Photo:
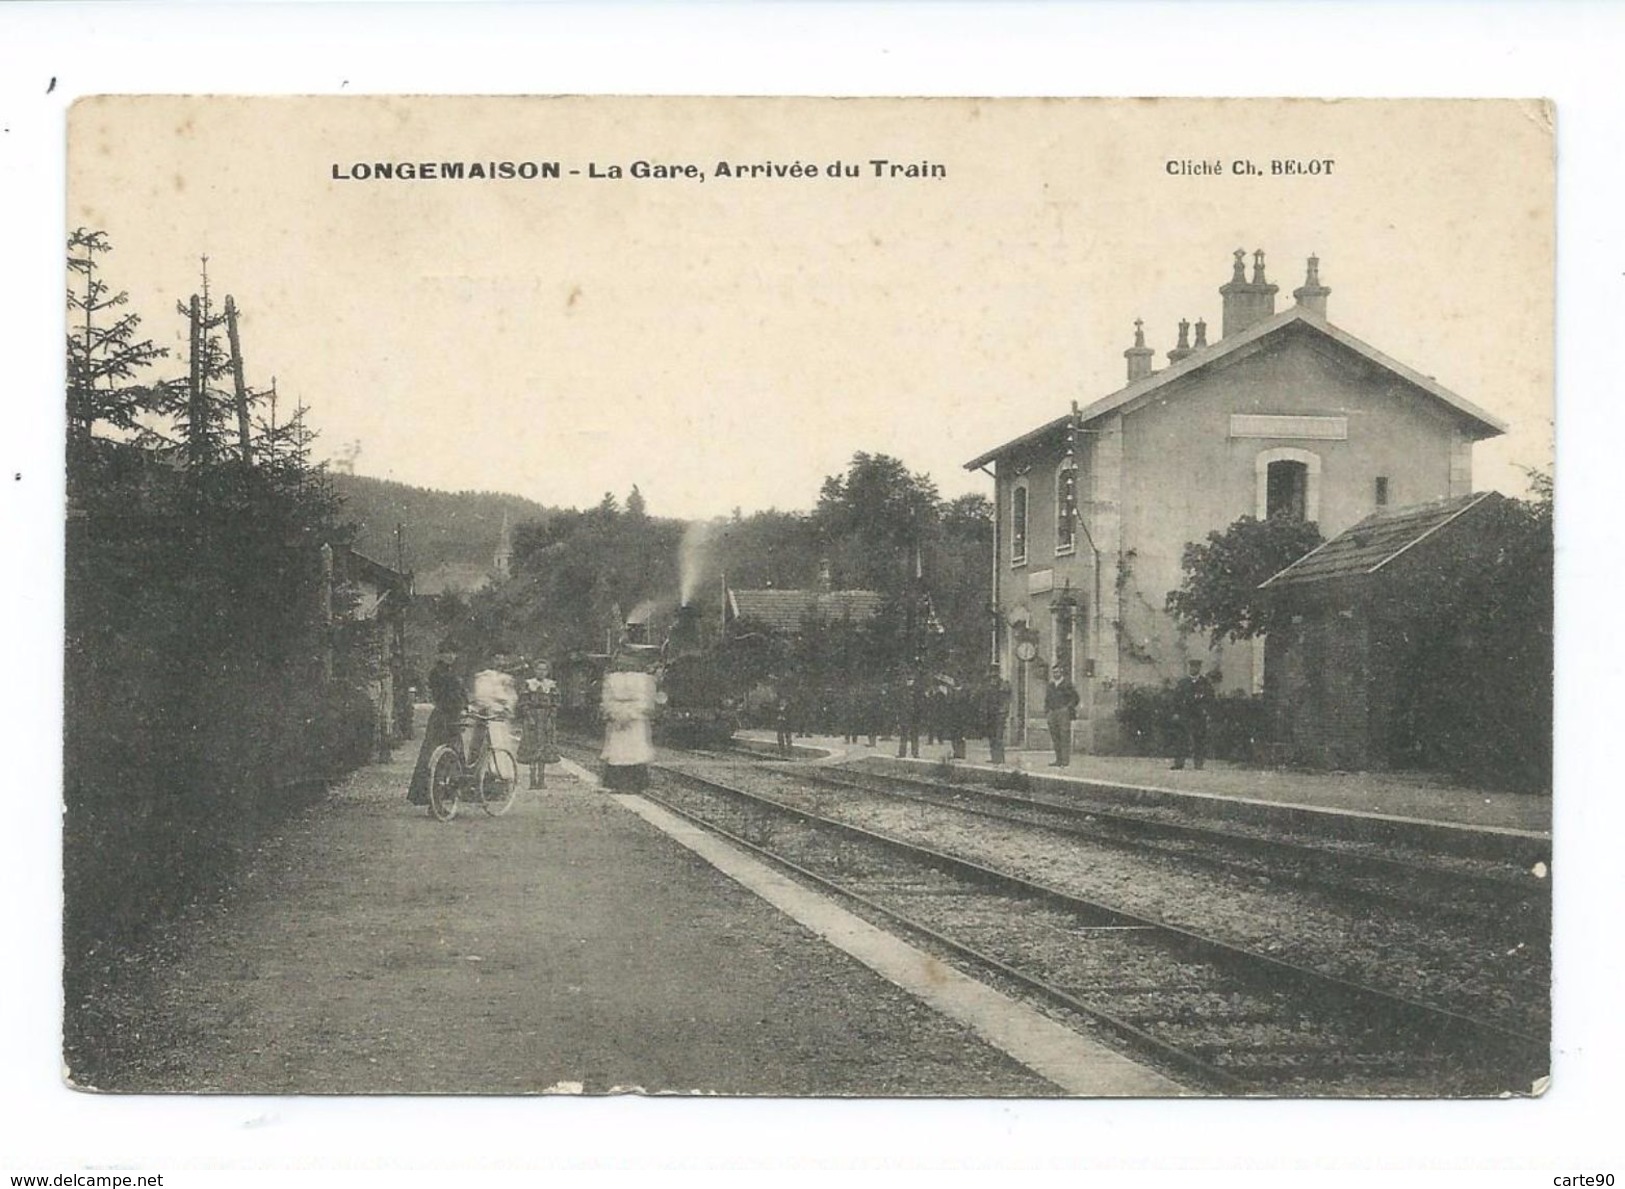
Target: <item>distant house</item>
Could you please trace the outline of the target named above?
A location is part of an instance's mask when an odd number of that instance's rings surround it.
[[[413,590],[412,575],[390,568],[346,546],[335,551],[324,546],[324,567],[329,573],[328,617],[330,622],[329,675],[335,673],[334,653],[341,662],[344,676],[360,683],[375,708],[375,751],[385,757],[393,741],[412,737],[411,700],[406,678],[405,615]]]
[[[1379,512],[1367,517],[1268,579],[1260,588],[1274,595],[1281,622],[1268,634],[1265,693],[1275,737],[1291,762],[1349,770],[1412,767],[1428,749],[1480,747],[1486,741],[1444,738],[1449,726],[1429,719],[1426,708],[1465,694],[1499,695],[1492,682],[1464,682],[1457,665],[1446,672],[1431,672],[1421,648],[1450,644],[1436,637],[1469,629],[1452,618],[1441,632],[1437,613],[1457,591],[1471,591],[1474,578],[1492,568],[1505,550],[1517,511],[1505,497],[1488,492]],[[1469,656],[1468,670],[1484,676],[1500,640],[1460,640],[1456,654]],[[1429,690],[1440,681],[1482,688]],[[1541,673],[1528,673],[1525,682],[1539,681]],[[1537,734],[1550,728],[1528,724]]]
[[[1030,728],[1043,738],[1042,685],[1048,664],[1059,665],[1076,682],[1081,698],[1074,742],[1083,749],[1112,752],[1118,746],[1120,689],[1178,678],[1191,658],[1222,670],[1225,689],[1258,691],[1268,670],[1257,641],[1209,649],[1206,638],[1183,635],[1165,609],[1166,592],[1181,585],[1183,548],[1246,515],[1292,514],[1317,523],[1329,536],[1386,507],[1470,494],[1473,443],[1506,430],[1499,418],[1326,320],[1328,294],[1312,256],[1292,307],[1277,313],[1262,251],[1254,254],[1250,279],[1238,249],[1229,282],[1221,286],[1222,334],[1210,345],[1205,321],[1182,322],[1166,368],[1156,371],[1142,324],[1137,323],[1124,386],[978,455],[965,465],[994,478],[995,520],[992,603],[998,614],[993,653],[1014,687],[1014,737]]]

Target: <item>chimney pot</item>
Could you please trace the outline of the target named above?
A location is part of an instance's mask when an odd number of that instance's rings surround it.
[[[1143,320],[1135,319],[1135,345],[1124,352],[1127,363],[1127,379],[1131,383],[1151,374],[1151,361],[1155,352],[1145,345],[1143,326]]]
[[[1255,250],[1253,279],[1249,283],[1244,276],[1244,251],[1238,248],[1234,255],[1233,280],[1220,288],[1223,304],[1221,335],[1226,338],[1274,315],[1277,286],[1268,283],[1265,276],[1264,254],[1262,250]]]
[[[1189,344],[1189,336],[1190,324],[1188,320],[1182,319],[1178,324],[1178,338],[1176,348],[1167,353],[1170,364],[1176,364],[1193,352]]]
[[[1292,292],[1297,306],[1322,318],[1327,317],[1327,298],[1331,290],[1320,283],[1318,256],[1311,255],[1307,262],[1305,284]]]

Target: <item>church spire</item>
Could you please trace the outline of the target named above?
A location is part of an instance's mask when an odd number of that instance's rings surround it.
[[[498,577],[505,578],[510,577],[512,552],[512,537],[508,511],[504,509],[493,561],[493,571]]]

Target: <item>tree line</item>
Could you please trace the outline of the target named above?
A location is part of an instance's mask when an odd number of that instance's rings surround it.
[[[176,303],[188,340],[182,359],[143,336],[140,318],[103,274],[111,243],[101,231],[79,228],[68,239],[66,608],[64,694],[65,948],[68,1003],[74,1005],[112,971],[114,954],[201,891],[220,886],[264,823],[301,801],[321,781],[367,759],[373,711],[349,669],[362,659],[333,654],[323,615],[330,594],[320,548],[348,543],[340,502],[314,462],[303,403],[279,406],[274,386],[248,387],[234,299],[219,302],[205,265],[197,292]],[[70,1054],[94,1016],[69,1011]]]
[[[622,500],[610,492],[588,509],[563,509],[514,526],[511,578],[464,599],[442,599],[438,623],[444,643],[473,654],[515,653],[556,658],[605,650],[607,629],[648,602],[671,612],[686,594],[707,622],[722,616],[723,588],[805,590],[827,582],[833,589],[874,591],[882,597],[882,611],[871,623],[810,623],[798,640],[774,640],[757,668],[829,669],[883,678],[910,662],[966,678],[986,672],[992,623],[985,576],[992,535],[991,504],[979,494],[944,501],[931,478],[884,454],[857,452],[843,473],[826,477],[808,511],[763,510],[693,522],[655,516],[637,486]],[[749,634],[754,624],[740,623],[738,634]]]

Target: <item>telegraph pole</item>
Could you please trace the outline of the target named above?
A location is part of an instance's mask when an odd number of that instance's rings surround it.
[[[244,374],[244,366],[238,329],[237,310],[232,295],[226,295],[225,308],[234,387],[234,396],[239,432],[241,460],[246,471],[252,467],[248,400]]]
[[[203,395],[204,375],[202,355],[203,330],[200,298],[195,294],[190,298],[189,313],[189,343],[190,363],[188,385],[188,463],[195,468],[203,465],[205,451],[206,418]]]

